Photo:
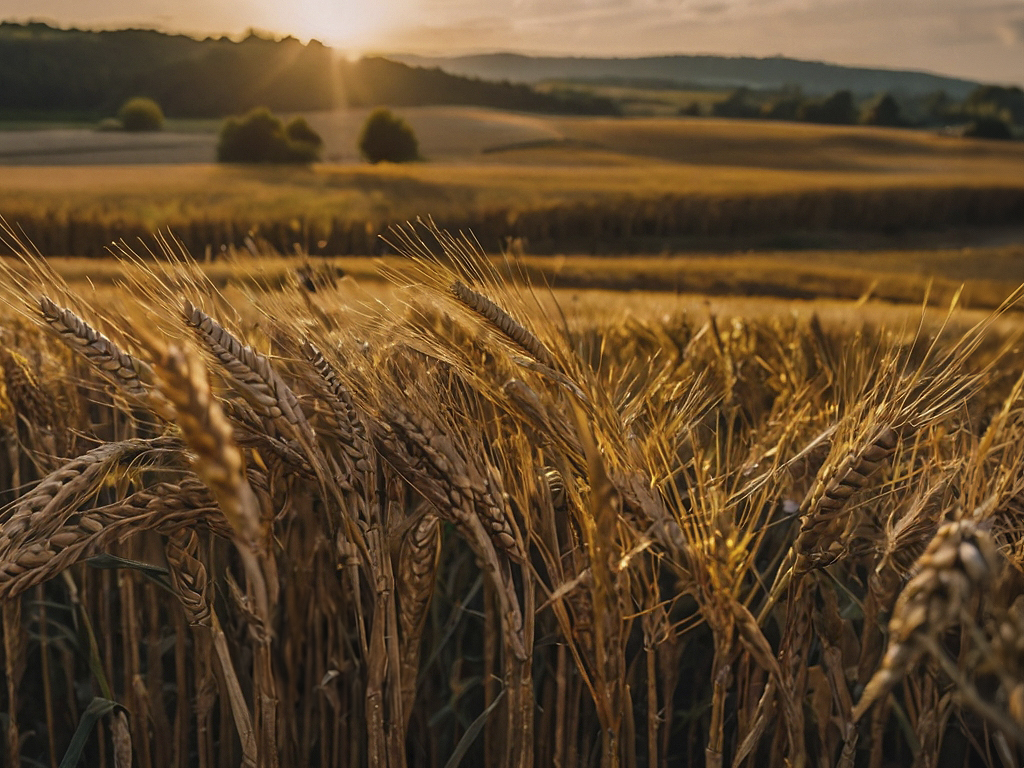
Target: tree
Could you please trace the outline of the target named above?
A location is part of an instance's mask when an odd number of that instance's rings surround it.
[[[760,115],[760,109],[751,102],[752,92],[748,87],[741,87],[734,90],[725,100],[715,103],[712,107],[712,114],[717,117],[736,118],[754,118]]]
[[[135,132],[157,131],[163,129],[164,117],[162,109],[154,100],[144,97],[136,97],[130,99],[123,104],[118,113],[118,117],[124,130]]]
[[[253,110],[243,117],[230,117],[222,125],[217,150],[217,159],[222,162],[259,163],[303,163],[312,162],[319,159],[323,144],[322,138],[301,118],[294,118],[287,127],[264,106]]]
[[[980,86],[971,93],[964,104],[965,111],[972,115],[979,117],[996,117],[1008,123],[1024,125],[1024,90],[1018,87],[1005,87],[992,85]]]
[[[400,117],[385,108],[378,108],[369,115],[364,125],[358,141],[358,146],[362,155],[372,163],[384,161],[397,162],[405,162],[419,159],[418,141],[411,127]]]
[[[898,103],[889,93],[882,93],[869,107],[863,116],[862,121],[866,125],[898,127],[906,124],[902,117]]]
[[[1012,138],[1012,133],[1007,123],[1003,120],[997,117],[979,117],[972,122],[964,129],[963,136],[973,138],[993,139],[1008,140]]]
[[[939,90],[928,94],[923,101],[922,107],[926,120],[930,122],[942,124],[947,121],[954,106],[953,101],[944,90]]]
[[[798,95],[786,95],[770,103],[766,104],[762,107],[762,116],[768,119],[777,120],[797,120],[799,111],[804,102],[802,96]]]
[[[857,112],[851,91],[842,90],[834,93],[821,102],[809,102],[802,105],[799,111],[799,119],[810,122],[839,125],[848,125],[856,123]]]

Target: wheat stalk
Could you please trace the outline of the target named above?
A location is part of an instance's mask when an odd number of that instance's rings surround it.
[[[13,349],[3,346],[0,350],[0,365],[3,369],[6,392],[16,414],[33,424],[44,427],[51,427],[56,425],[56,413],[51,399],[43,390],[26,357]]]

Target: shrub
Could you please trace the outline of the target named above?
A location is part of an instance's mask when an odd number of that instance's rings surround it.
[[[118,113],[118,117],[124,130],[135,132],[157,131],[163,129],[164,117],[161,107],[153,100],[145,97],[136,97],[124,102]]]
[[[971,93],[964,103],[964,107],[967,112],[978,117],[997,117],[1009,124],[1024,125],[1024,91],[1019,87],[1004,87],[992,85],[980,86]]]
[[[216,157],[222,162],[257,163],[304,163],[319,160],[323,144],[322,138],[301,118],[295,118],[287,126],[267,109],[261,107],[253,110],[243,117],[232,117],[227,119],[221,128]]]
[[[293,142],[308,144],[319,149],[323,147],[323,139],[308,123],[303,117],[295,117],[285,125],[285,133],[289,140]]]
[[[361,153],[371,164],[383,161],[396,162],[405,162],[419,159],[418,141],[411,127],[400,117],[385,108],[378,108],[369,115],[360,135],[358,144]]]

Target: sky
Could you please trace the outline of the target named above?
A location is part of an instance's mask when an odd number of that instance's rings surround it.
[[[989,82],[1024,85],[1024,0],[486,0],[155,0],[0,0],[0,19],[22,21],[33,19],[94,28],[144,27],[198,35],[241,34],[249,28],[307,39],[316,38],[352,54],[397,52],[451,54],[503,51],[559,55],[627,56],[680,53],[767,56],[780,55],[860,66],[921,70]]]

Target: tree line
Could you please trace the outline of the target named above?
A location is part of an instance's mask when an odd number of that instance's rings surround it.
[[[478,80],[376,58],[339,63],[330,49],[314,39],[305,44],[292,37],[279,39],[253,31],[240,41],[224,37],[201,39],[146,30],[88,31],[56,28],[40,22],[0,23],[0,117],[96,119],[114,114],[127,99],[141,95],[157,102],[168,117],[223,117],[262,107],[281,112],[309,111],[361,105],[470,104],[526,111],[558,113],[615,114],[618,108],[609,100],[584,94],[543,94],[527,86]]]
[[[867,99],[858,99],[850,90],[841,90],[824,97],[814,97],[803,94],[798,87],[789,87],[773,93],[757,91],[744,87],[735,89],[724,98],[711,106],[710,114],[716,117],[785,120],[840,125],[862,124],[895,127],[929,127],[958,125],[980,131],[979,135],[993,134],[991,138],[1011,138],[1015,127],[1024,129],[1024,89],[982,84],[961,101],[953,100],[942,90],[918,97],[897,97],[887,91]],[[681,114],[695,116],[705,114],[697,103],[682,108]]]

